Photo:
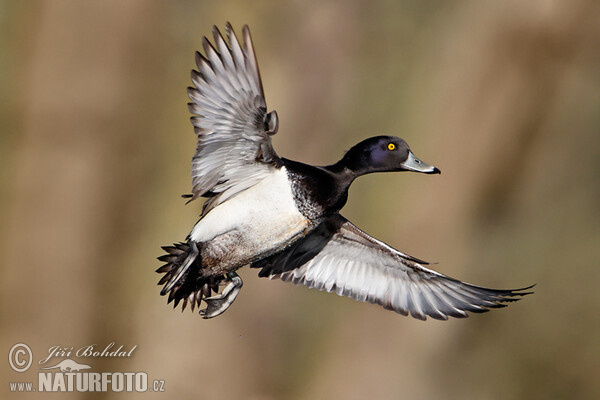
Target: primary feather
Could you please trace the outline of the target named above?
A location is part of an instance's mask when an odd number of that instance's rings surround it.
[[[360,301],[378,304],[402,314],[425,320],[427,316],[437,319],[446,319],[450,317],[467,317],[466,311],[484,312],[491,308],[504,307],[507,302],[516,301],[521,296],[528,294],[527,288],[512,290],[498,290],[471,285],[449,277],[424,267],[427,263],[398,251],[362,231],[339,214],[335,214],[320,225],[309,235],[284,251],[254,263],[252,267],[261,269],[259,275],[291,282],[353,298]]]
[[[248,27],[244,25],[242,45],[238,40],[231,27],[228,23],[225,30],[228,44],[215,26],[213,32],[216,48],[204,37],[203,46],[207,57],[196,52],[196,60],[198,71],[192,71],[193,87],[188,88],[188,94],[192,102],[188,104],[190,112],[196,115],[191,120],[198,138],[196,152],[192,161],[192,175],[193,181],[192,200],[202,196],[216,198],[211,200],[211,208],[259,182],[268,175],[272,167],[281,162],[273,149],[270,136],[277,131],[277,119],[274,113],[267,113],[266,104],[255,54]]]

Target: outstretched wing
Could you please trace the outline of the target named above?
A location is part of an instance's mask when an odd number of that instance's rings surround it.
[[[499,308],[529,293],[523,291],[530,288],[511,290],[490,289],[467,284],[424,267],[427,263],[402,253],[368,235],[337,213],[318,226],[316,230],[286,250],[254,263],[252,267],[261,269],[259,276],[279,279],[350,297],[356,300],[379,304],[388,309],[423,320],[428,316],[437,319],[446,319],[450,317],[467,317],[467,312],[484,312],[491,308]]]
[[[268,174],[270,169],[279,166],[281,161],[273,149],[270,136],[278,131],[278,119],[275,111],[267,113],[261,79],[248,26],[243,27],[243,41],[241,45],[228,22],[226,29],[227,44],[217,27],[213,27],[214,47],[205,36],[202,44],[206,55],[196,52],[197,71],[193,70],[191,75],[194,86],[187,89],[192,102],[188,104],[190,112],[196,115],[191,120],[198,138],[197,149],[192,161],[192,175],[193,181],[192,200],[202,196],[212,198],[213,206],[258,183]]]

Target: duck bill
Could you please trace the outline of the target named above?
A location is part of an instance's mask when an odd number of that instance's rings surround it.
[[[441,174],[441,171],[437,168],[424,162],[419,159],[409,150],[408,158],[401,165],[401,169],[405,170],[423,173],[428,174]]]

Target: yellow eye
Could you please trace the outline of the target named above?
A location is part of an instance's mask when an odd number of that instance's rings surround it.
[[[395,150],[396,147],[394,143],[389,143],[388,145],[388,149],[391,150]]]

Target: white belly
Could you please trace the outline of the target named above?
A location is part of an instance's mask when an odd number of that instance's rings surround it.
[[[300,213],[296,207],[285,168],[283,167],[258,184],[219,205],[213,209],[196,224],[190,234],[191,239],[197,242],[209,242],[217,238],[235,237],[235,243],[236,249],[232,253],[254,255],[269,253],[274,249],[291,242],[299,234],[311,225],[310,221]]]

